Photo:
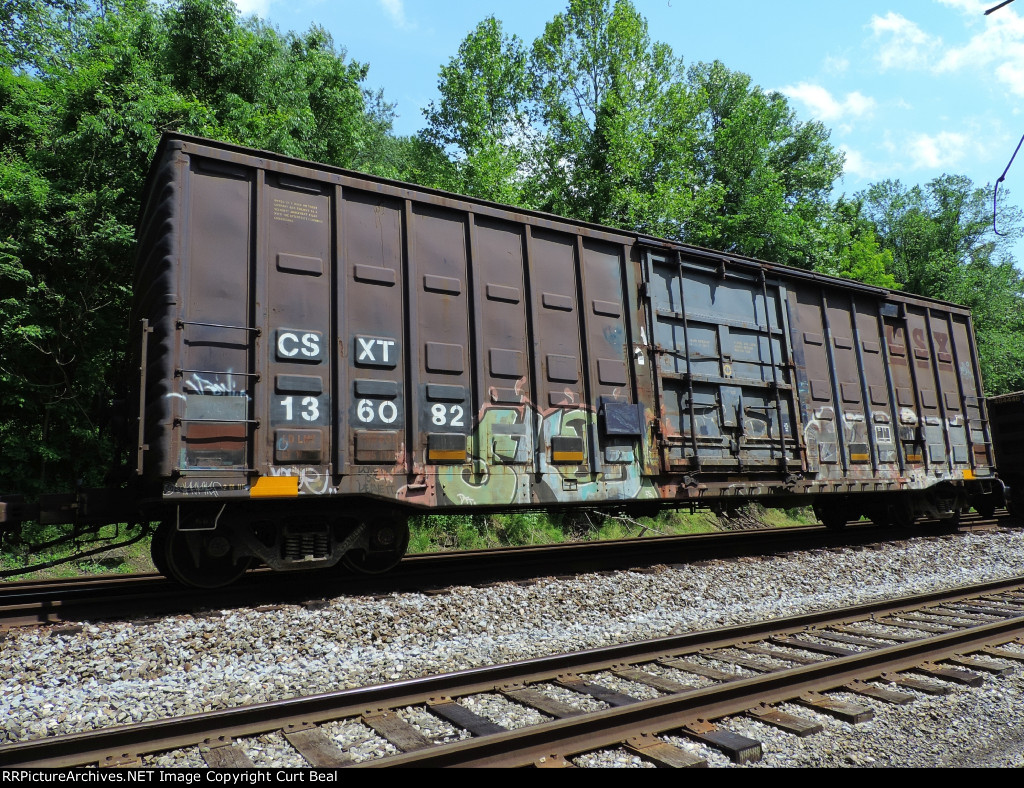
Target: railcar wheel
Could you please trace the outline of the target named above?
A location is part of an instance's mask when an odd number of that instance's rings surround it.
[[[406,520],[394,517],[386,517],[369,522],[369,549],[361,547],[348,551],[342,559],[342,564],[351,571],[362,574],[380,574],[388,571],[398,564],[405,554],[408,547],[410,535]]]
[[[822,506],[824,505],[814,505],[814,511],[815,515],[824,526],[831,530],[836,530],[844,528],[849,520],[856,519],[858,515],[838,505]]]
[[[972,506],[981,518],[985,519],[989,519],[993,517],[997,506],[996,494],[989,494],[976,496],[971,501]]]
[[[165,522],[161,522],[154,533],[151,540],[151,559],[158,573],[166,577],[170,577],[170,571],[165,557],[168,531],[173,529],[173,525]]]
[[[253,560],[247,557],[235,562],[230,541],[219,531],[182,532],[176,529],[172,523],[162,523],[153,542],[154,564],[168,577],[186,586],[209,589],[221,588],[237,580],[253,566]]]

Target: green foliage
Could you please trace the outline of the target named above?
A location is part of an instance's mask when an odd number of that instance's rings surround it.
[[[99,485],[105,458],[114,453],[115,396],[126,388],[123,351],[127,343],[134,228],[146,172],[162,130],[177,130],[345,166],[388,170],[390,107],[362,87],[368,66],[348,60],[322,28],[284,35],[255,19],[241,20],[232,0],[176,0],[162,5],[142,0],[112,0],[99,5],[71,0],[48,3],[13,1],[0,5],[0,306],[0,490],[31,493],[69,487],[81,481]]]
[[[885,181],[874,185],[857,198],[863,201],[864,213],[874,224],[881,247],[892,255],[891,272],[901,287],[910,292],[968,306],[972,311],[986,393],[995,394],[1024,389],[1024,280],[1014,264],[1009,245],[1024,232],[1020,210],[1004,205],[999,221],[1003,238],[994,234],[991,219],[991,187],[978,188],[965,176],[944,175],[923,186],[906,187],[898,181]]]
[[[14,572],[0,582],[28,579],[75,577],[85,575],[116,573],[154,572],[154,568],[150,557],[150,540],[147,529],[138,525],[120,524],[105,525],[96,533],[76,533],[72,526],[56,525],[44,525],[34,522],[25,522],[16,541],[2,543],[0,551],[0,572]],[[25,568],[51,562],[59,562],[54,566],[22,573]],[[83,556],[84,551],[99,551],[94,554]]]
[[[800,123],[782,94],[765,92],[745,74],[731,71],[718,61],[689,68],[690,120],[697,132],[694,167],[698,177],[698,188],[709,196],[700,203],[682,240],[801,267],[812,267],[820,251],[818,233],[829,217],[829,194],[842,169],[843,156],[828,145],[829,133],[820,122]]]
[[[432,102],[424,111],[428,124],[422,135],[424,140],[448,152],[452,159],[452,169],[418,175],[434,176],[433,185],[506,203],[519,203],[525,198],[522,189],[524,179],[522,169],[529,156],[528,146],[531,130],[525,105],[530,95],[530,80],[527,70],[527,57],[520,38],[503,34],[501,23],[492,16],[483,20],[463,41],[456,56],[441,70],[439,84],[441,98],[438,104]]]
[[[440,75],[441,102],[425,110],[428,125],[421,136],[452,154],[456,178],[448,186],[482,197],[507,201],[581,219],[808,267],[823,253],[820,229],[829,217],[828,194],[842,167],[842,156],[828,145],[828,131],[819,123],[798,123],[784,96],[765,93],[746,75],[731,71],[719,62],[695,65],[687,71],[668,45],[651,40],[646,20],[628,0],[571,0],[564,12],[555,15],[527,53],[519,39],[502,35],[500,22],[489,16],[472,31]],[[870,273],[859,259],[848,264],[849,274]]]
[[[452,514],[419,516],[411,519],[410,553],[458,550],[491,549],[507,547],[712,532],[736,527],[734,522],[706,510],[690,513],[683,510],[664,510],[655,517],[633,518],[609,515],[593,511],[574,510],[562,512],[518,512],[509,514],[469,515]],[[738,512],[742,527],[789,527],[817,522],[810,510],[794,510],[786,512],[751,505]]]
[[[831,216],[821,234],[823,248],[815,263],[815,270],[835,276],[857,280],[872,285],[895,289],[903,288],[892,273],[894,261],[892,250],[882,248],[873,223],[863,215],[863,202],[840,198],[832,209]]]

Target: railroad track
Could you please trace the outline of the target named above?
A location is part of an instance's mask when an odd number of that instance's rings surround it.
[[[356,765],[325,731],[324,722],[354,720],[390,742],[401,754],[360,764],[364,766],[500,766],[563,765],[579,754],[621,747],[659,765],[703,766],[691,753],[671,743],[671,735],[696,740],[723,751],[738,763],[759,759],[761,742],[733,732],[716,721],[744,713],[800,736],[820,730],[811,719],[780,711],[775,705],[788,701],[856,723],[872,717],[871,703],[908,703],[914,698],[906,689],[932,694],[948,693],[948,682],[979,686],[986,675],[1003,673],[1024,662],[1024,576],[952,590],[771,621],[688,634],[307,697],[0,746],[0,766],[141,765],[141,755],[199,746],[207,765],[218,767],[254,765],[235,740],[279,731],[312,767]],[[461,704],[458,699],[490,693],[545,714],[551,721],[508,731]],[[473,735],[450,744],[434,744],[397,712],[412,705]],[[605,702],[607,708],[587,713],[551,693],[551,686]],[[638,699],[606,685],[608,675],[656,691],[656,697]],[[865,698],[864,704],[838,700],[828,693],[838,690]]]
[[[361,577],[330,571],[292,574],[257,572],[230,587],[216,591],[186,589],[156,574],[108,575],[61,580],[34,580],[0,583],[0,630],[44,624],[77,624],[83,621],[120,619],[184,613],[210,608],[227,609],[294,603],[315,604],[324,597],[412,590],[434,591],[443,586],[470,585],[557,574],[615,570],[678,562],[760,555],[817,548],[831,549],[923,535],[920,528],[901,531],[878,529],[865,521],[840,531],[830,531],[820,526],[751,530],[679,536],[665,536],[501,549],[411,555],[386,576]],[[965,516],[960,530],[990,529],[1017,524],[1006,512],[992,519]]]

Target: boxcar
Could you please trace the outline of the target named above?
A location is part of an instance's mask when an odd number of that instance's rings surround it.
[[[133,401],[138,429],[133,489],[141,513],[164,522],[154,541],[154,560],[166,573],[197,586],[227,583],[256,560],[279,570],[343,563],[359,571],[384,571],[405,553],[408,513],[592,506],[649,512],[663,506],[812,505],[833,526],[864,514],[877,521],[908,521],[919,515],[954,517],[962,507],[995,501],[990,434],[970,315],[961,307],[788,267],[460,196],[207,140],[172,134],[163,137],[149,175],[139,226],[132,333],[140,377]]]

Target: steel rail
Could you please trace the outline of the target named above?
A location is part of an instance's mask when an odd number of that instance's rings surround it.
[[[1024,592],[1024,576],[976,585],[778,619],[611,646],[493,666],[206,713],[27,741],[0,746],[0,767],[106,765],[134,762],[137,755],[192,746],[221,737],[237,738],[360,715],[365,712],[421,704],[438,697],[458,697],[494,691],[496,687],[549,681],[568,673],[587,674],[626,664],[635,664],[794,633],[831,624],[848,623],[942,603],[949,603],[1012,590]],[[460,762],[498,766],[497,758],[530,763],[514,753],[523,747],[530,756],[555,746],[571,749],[606,735],[619,742],[621,730],[678,728],[677,720],[733,713],[755,705],[751,698],[790,698],[809,687],[837,686],[869,671],[898,670],[918,664],[924,659],[998,637],[1012,638],[1024,625],[1022,616],[838,659],[806,667],[766,674],[772,686],[749,679],[666,697],[574,718],[583,728],[572,728],[565,720],[531,728],[517,744],[513,733],[481,737],[482,742],[442,745],[417,754],[409,753],[386,759],[386,764],[413,765],[419,757],[421,765],[453,765]],[[614,735],[596,733],[607,724],[613,727]],[[643,711],[654,717],[631,716]]]
[[[886,673],[910,669],[925,661],[934,660],[1024,634],[1024,616],[930,637],[923,640],[871,650],[856,655],[831,659],[814,665],[797,667],[631,704],[553,722],[394,756],[383,761],[358,764],[364,767],[452,767],[525,767],[553,754],[564,757],[619,744],[643,735],[656,735],[694,722],[739,714],[762,703],[778,703],[811,691],[823,691]]]
[[[156,574],[112,575],[53,580],[0,581],[0,631],[16,627],[187,612],[197,609],[232,608],[303,602],[330,595],[378,593],[412,589],[423,590],[558,574],[616,570],[707,559],[759,555],[805,549],[833,549],[920,537],[922,529],[884,530],[863,521],[841,531],[829,531],[821,526],[746,530],[682,535],[410,555],[386,576],[350,576],[335,570],[273,574],[260,569],[233,585],[216,591],[187,589]],[[991,520],[966,517],[961,531],[1005,525],[1011,518],[1006,514]]]
[[[271,573],[260,569],[232,585],[215,591],[187,589],[156,574],[94,577],[69,580],[34,580],[0,583],[0,629],[125,615],[188,611],[195,608],[240,607],[301,601],[329,595],[363,593],[520,579],[531,576],[629,568],[663,563],[821,547],[870,543],[878,538],[877,530],[865,524],[838,536],[818,526],[634,538],[617,540],[409,555],[386,576],[357,576],[333,570],[293,573]]]

